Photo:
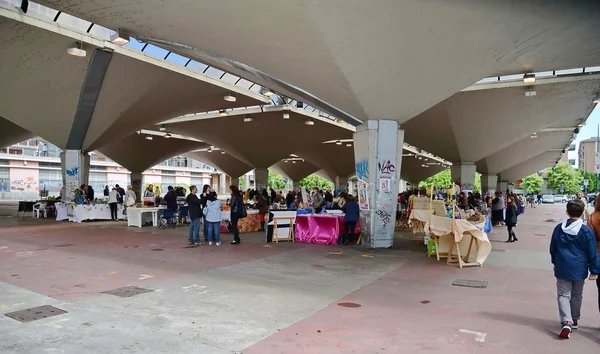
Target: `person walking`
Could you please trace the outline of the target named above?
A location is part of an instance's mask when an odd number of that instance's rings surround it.
[[[211,247],[213,243],[217,246],[221,246],[220,233],[221,211],[221,202],[217,198],[216,192],[210,192],[207,196],[207,201],[206,206],[203,210],[205,224],[208,231],[208,243]]]
[[[598,245],[598,252],[600,256],[600,198],[595,198],[595,208],[593,213],[588,217],[587,225],[594,231]],[[596,280],[596,284],[598,289],[598,306],[600,311],[600,278]]]
[[[347,245],[355,240],[355,231],[356,225],[359,219],[360,208],[356,200],[351,194],[346,197],[346,201],[342,209],[344,211],[345,233],[343,237],[342,244]]]
[[[260,230],[258,231],[265,231],[265,215],[268,214],[269,210],[269,206],[267,202],[261,194],[259,194],[258,197],[257,201],[257,205],[259,213],[260,221]]]
[[[109,196],[108,203],[110,208],[111,216],[111,220],[114,221],[118,221],[117,209],[118,205],[118,192],[116,188],[114,188],[110,191]]]
[[[197,191],[197,186],[190,186],[190,194],[187,196],[186,201],[189,209],[188,213],[190,220],[190,224],[188,234],[188,245],[201,245],[200,240],[199,234],[200,228],[200,219],[202,215],[202,212],[200,200],[196,195]]]
[[[507,205],[505,223],[508,233],[508,240],[505,242],[508,243],[518,241],[513,229],[517,224],[518,212],[518,208],[516,204],[515,197],[513,196],[508,196],[507,201]]]
[[[557,225],[553,232],[550,245],[551,260],[554,266],[554,273],[557,280],[557,294],[559,313],[562,327],[558,337],[565,339],[569,339],[573,329],[577,329],[581,314],[582,298],[585,281],[589,273],[589,280],[597,280],[600,273],[600,263],[597,240],[593,230],[585,224],[582,219],[586,205],[582,200],[575,199],[567,203],[567,211],[568,219]]]
[[[239,236],[238,223],[239,219],[243,217],[245,209],[243,210],[245,207],[243,203],[242,195],[237,186],[233,185],[229,187],[231,191],[230,212],[230,216],[233,234],[234,238],[231,244],[234,245],[238,245],[241,241]]]

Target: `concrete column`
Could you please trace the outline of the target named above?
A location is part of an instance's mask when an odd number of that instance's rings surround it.
[[[268,169],[260,168],[258,168],[254,170],[255,189],[258,190],[266,189],[268,185],[268,173],[269,175]]]
[[[144,183],[143,173],[141,172],[131,172],[130,177],[130,184],[136,196],[136,202],[139,203],[142,201],[142,194]]]
[[[335,179],[335,195],[338,195],[343,192],[347,192],[348,190],[348,179],[345,177],[337,176]]]
[[[88,184],[88,180],[90,163],[90,159],[89,155],[84,153],[80,150],[65,150],[60,154],[62,171],[63,185],[65,189],[65,201],[73,201],[75,196],[75,190],[79,188],[83,184]]]
[[[496,190],[497,191],[503,194],[505,194],[508,188],[508,181],[504,180],[499,180],[497,185]]]
[[[375,248],[387,248],[393,246],[395,226],[395,218],[397,210],[397,199],[398,183],[400,176],[404,131],[399,129],[398,121],[384,120],[369,120],[364,124],[359,126],[354,134],[354,144],[356,175],[359,181],[357,193],[360,207],[361,237],[363,246]]]
[[[514,191],[514,189],[515,187],[513,183],[508,183],[508,191],[511,193],[515,192]]]
[[[294,191],[299,191],[301,187],[299,181],[292,181],[292,186]]]
[[[248,189],[253,188],[253,187],[250,180],[251,175],[249,174],[247,174],[243,176],[244,178],[244,183],[243,190],[247,190]],[[240,190],[242,186],[238,186],[238,187]],[[239,179],[238,180],[239,182]],[[235,186],[235,183],[234,184]]]
[[[451,173],[452,181],[461,185],[461,191],[473,191],[474,187],[476,172],[476,167],[474,163],[460,162],[462,163],[456,163],[451,166]]]
[[[223,173],[222,172],[219,176],[219,189],[218,193],[219,195],[223,195],[226,194],[226,175]]]
[[[498,176],[494,174],[485,174],[481,176],[481,180],[482,194],[483,196],[488,195],[494,195],[495,192],[497,187],[498,181]]]

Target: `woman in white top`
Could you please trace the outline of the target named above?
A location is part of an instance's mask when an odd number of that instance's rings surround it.
[[[135,205],[136,201],[137,198],[135,193],[133,190],[131,185],[127,185],[127,190],[125,194],[124,202],[126,207],[131,207]]]
[[[113,187],[110,193],[109,194],[109,198],[108,202],[110,207],[111,215],[111,220],[116,221],[118,221],[117,213],[118,193],[117,189]]]

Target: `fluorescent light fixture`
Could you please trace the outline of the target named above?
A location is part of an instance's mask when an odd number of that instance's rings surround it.
[[[164,136],[164,138],[167,138],[168,139],[172,137],[170,133],[166,133]]]
[[[72,47],[67,49],[67,54],[77,57],[86,57],[87,54],[86,51],[80,48],[74,47]]]
[[[297,162],[294,160],[291,162],[295,164]]]
[[[167,130],[166,126],[165,124],[161,124],[159,128],[160,131],[163,132]]]
[[[341,124],[345,123],[345,121],[341,119],[339,119],[338,118],[337,123]]]
[[[265,87],[263,87],[262,89],[261,87],[260,93],[263,95],[267,96],[271,96],[275,94],[273,91]]]
[[[598,94],[593,100],[592,102],[595,104],[596,104],[600,103],[600,94]]]
[[[290,114],[288,112],[284,112],[283,115],[283,119],[288,119],[290,118]]]
[[[336,145],[340,145],[341,147],[342,143],[339,139],[337,142],[336,140]]]
[[[287,159],[283,161],[286,163],[289,162]]]
[[[523,76],[523,80],[524,84],[531,84],[535,83],[535,74],[526,74]]]
[[[305,123],[305,124],[309,126],[313,126],[315,125],[314,121],[313,121],[309,119],[310,120],[306,120]]]
[[[229,94],[224,96],[224,100],[230,102],[236,102],[236,100],[237,100],[235,96],[234,97],[231,93]]]
[[[254,121],[254,118],[250,116],[246,116],[245,118],[244,116],[244,121],[245,123]]]
[[[212,148],[210,148],[206,151],[209,153],[211,153],[213,151]]]
[[[148,135],[144,138],[147,140],[153,140],[153,137],[150,135]]]
[[[227,153],[225,151],[221,151],[222,156],[223,155]]]
[[[111,35],[110,40],[113,44],[121,46],[125,45],[130,42],[130,38],[122,29],[118,29],[115,33]]]
[[[577,127],[584,127],[585,125],[585,123],[581,123],[577,125],[579,126]]]
[[[347,142],[346,147],[352,147],[352,143],[348,143]]]
[[[228,114],[226,110],[219,110],[219,115],[223,117],[228,116]]]

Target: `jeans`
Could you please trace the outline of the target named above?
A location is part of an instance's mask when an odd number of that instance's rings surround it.
[[[205,220],[205,226],[208,231],[208,241],[211,242],[220,242],[220,222],[209,222]]]
[[[200,229],[200,218],[195,218],[190,220],[189,230],[189,234],[188,239],[189,243],[199,243],[200,241],[199,233]]]
[[[231,216],[231,222],[232,230],[234,237],[234,241],[238,243],[240,243],[240,240],[238,226],[239,214],[236,214],[232,213]]]
[[[569,280],[557,279],[557,286],[558,304],[561,323],[572,323],[576,320],[580,320],[580,314],[582,303],[583,291],[585,280],[577,280],[571,281]]]
[[[109,205],[111,213],[111,218],[112,220],[116,220],[118,219],[117,214],[117,203],[109,203]]]
[[[205,241],[209,241],[209,238],[208,223],[206,220],[205,216],[204,215],[200,218],[202,218],[203,226],[203,233],[204,239]]]
[[[353,241],[355,237],[355,229],[357,222],[345,222],[346,233],[345,233],[343,241],[344,243]]]

